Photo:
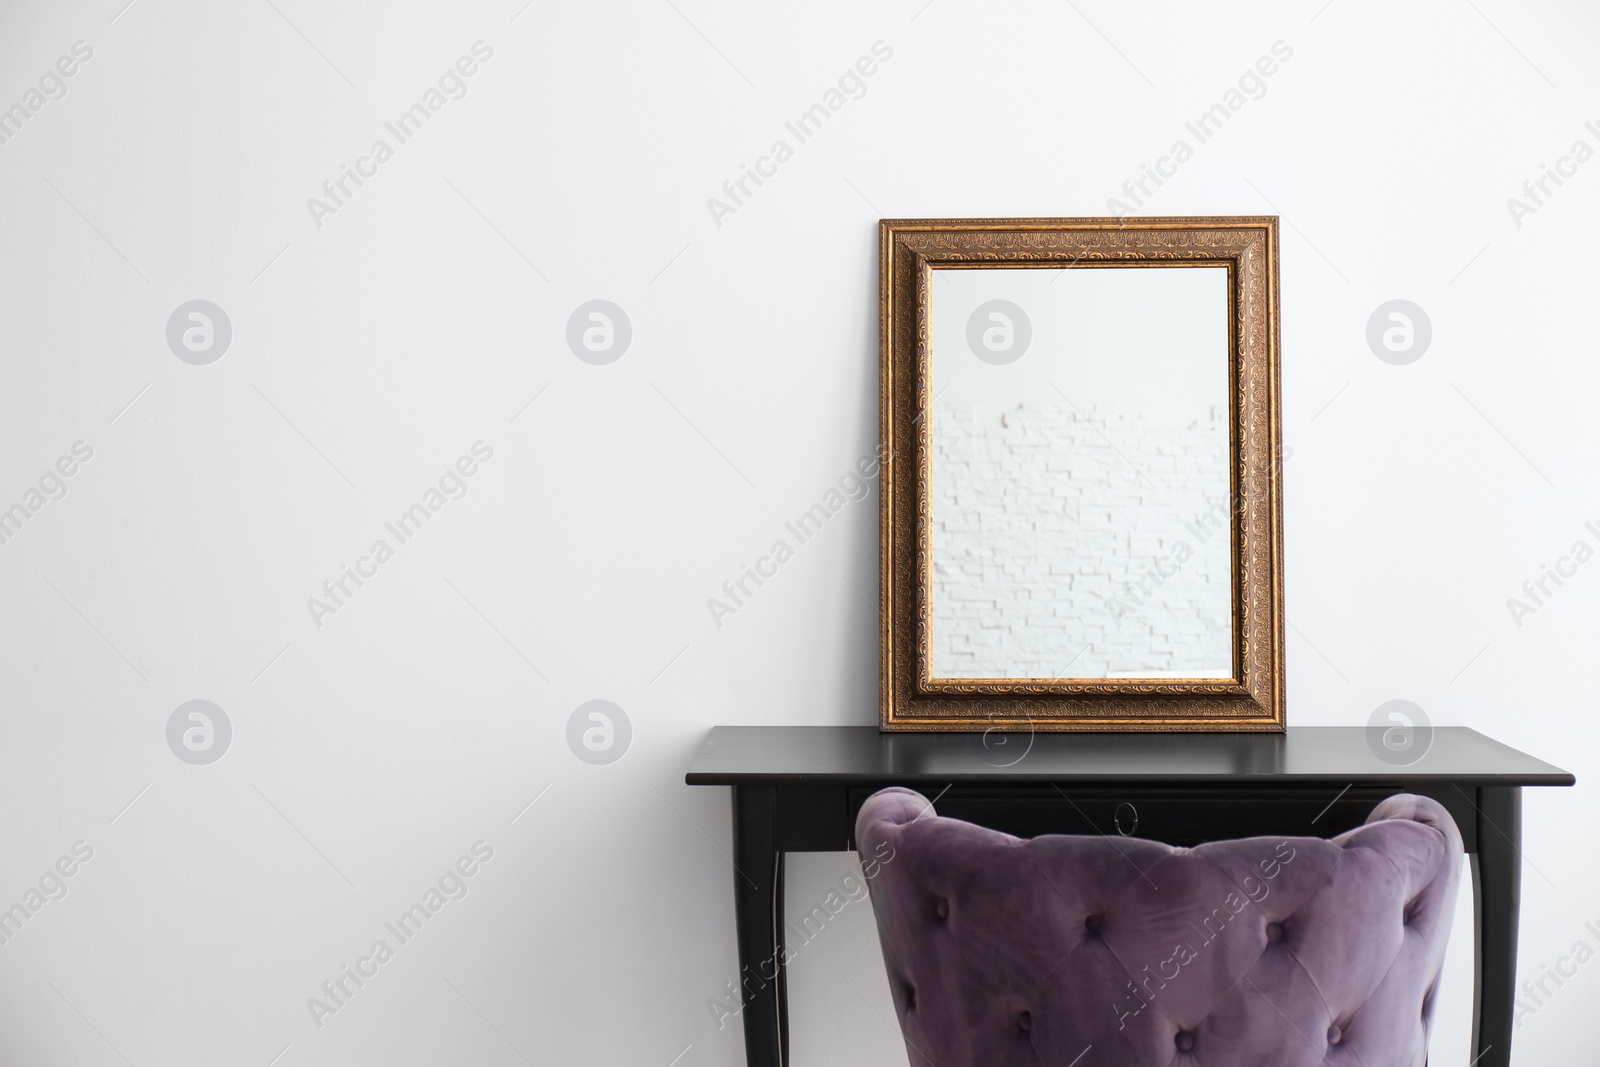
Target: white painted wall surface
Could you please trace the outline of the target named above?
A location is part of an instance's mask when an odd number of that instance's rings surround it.
[[[1232,676],[1227,415],[1215,409],[1189,427],[1152,426],[1139,412],[1084,410],[1064,401],[1027,403],[996,414],[942,398],[933,419],[933,664],[937,676],[1006,678]]]

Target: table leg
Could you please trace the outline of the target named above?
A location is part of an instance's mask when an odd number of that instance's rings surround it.
[[[1483,787],[1478,790],[1478,850],[1473,868],[1476,910],[1477,983],[1474,1008],[1474,1067],[1509,1067],[1513,1031],[1522,855],[1520,850],[1521,790],[1517,787]]]
[[[777,800],[774,786],[735,786],[732,790],[733,838],[733,863],[735,867],[735,907],[746,1056],[748,1067],[782,1067],[787,1061],[787,1044],[782,935],[783,857],[777,846]]]

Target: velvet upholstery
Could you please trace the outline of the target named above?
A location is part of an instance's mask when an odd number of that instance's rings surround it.
[[[1458,829],[1442,806],[1424,797],[1398,794],[1381,802],[1364,825],[1334,838],[1256,838],[1209,843],[1189,850],[1136,838],[1051,835],[1025,840],[938,815],[925,796],[893,787],[869,797],[856,822],[856,839],[869,881],[889,983],[912,1067],[1159,1067],[1422,1067],[1464,851]]]

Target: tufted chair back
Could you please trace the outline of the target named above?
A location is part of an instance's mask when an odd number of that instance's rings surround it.
[[[856,822],[856,841],[867,872],[889,981],[912,1067],[1201,1067],[1422,1067],[1457,888],[1463,841],[1450,815],[1432,799],[1402,794],[1382,801],[1363,826],[1334,838],[1258,838],[1215,842],[1189,849],[1133,838],[1046,836],[1025,840],[938,815],[925,796],[891,787],[869,797]]]

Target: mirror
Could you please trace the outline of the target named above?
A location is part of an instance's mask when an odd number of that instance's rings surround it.
[[[932,675],[936,678],[1233,678],[1229,489],[1229,298],[1226,266],[1178,264],[1141,269],[1079,265],[1061,268],[935,269],[931,286],[931,429]]]
[[[883,729],[1282,729],[1283,643],[1275,218],[1153,219],[887,220],[882,223]]]

